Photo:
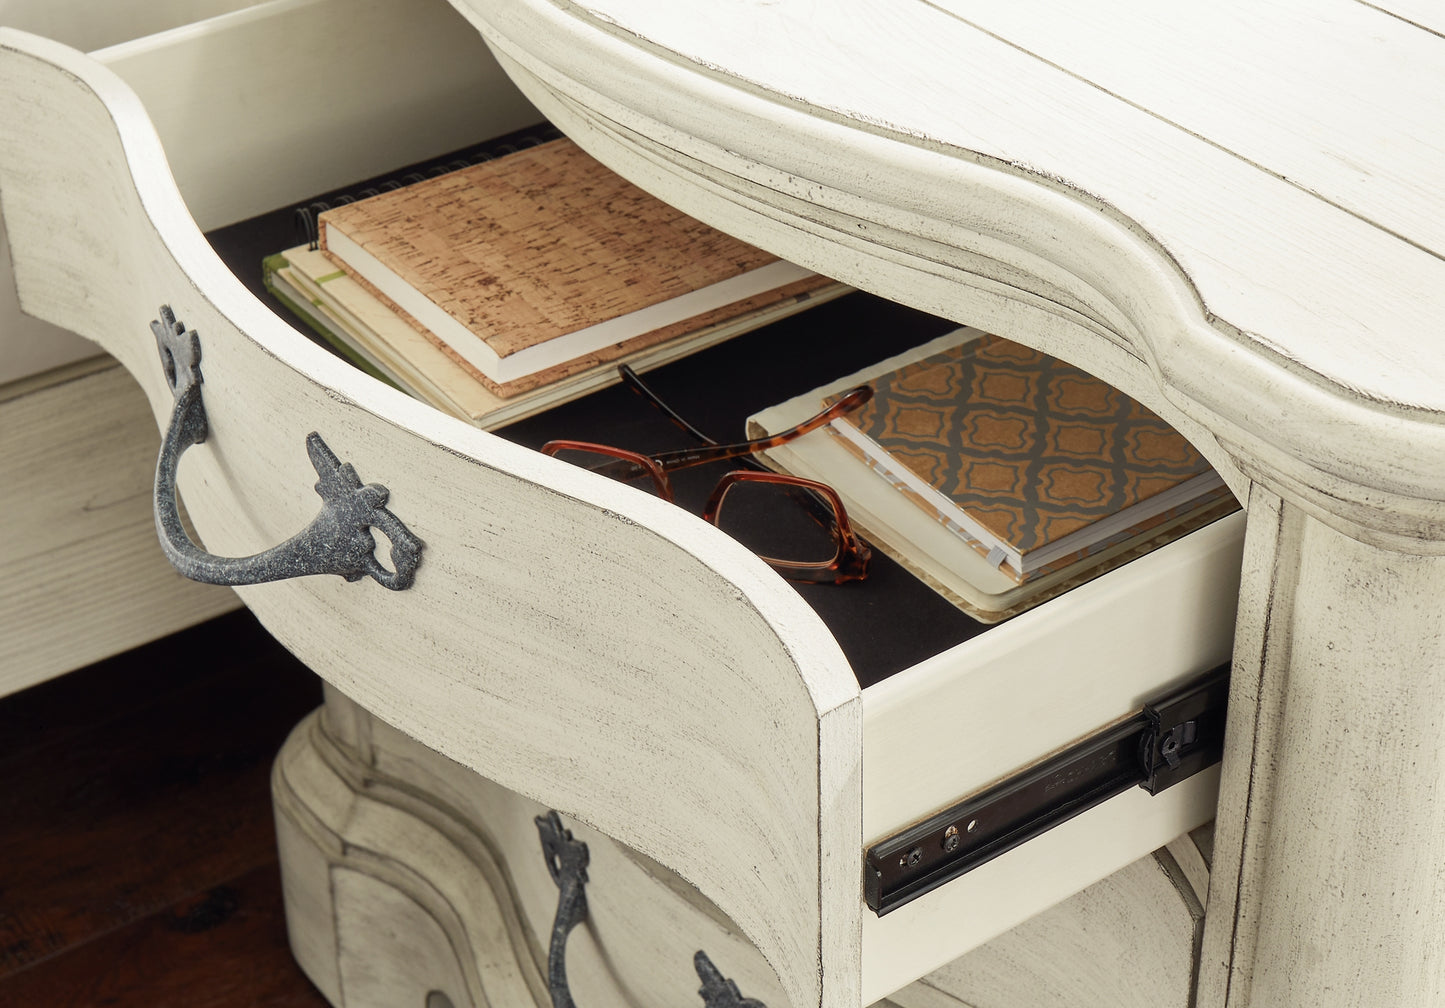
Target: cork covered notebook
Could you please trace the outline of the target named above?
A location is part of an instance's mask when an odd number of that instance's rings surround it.
[[[876,376],[872,401],[830,428],[846,447],[895,485],[902,495],[961,538],[1016,582],[1077,562],[1093,553],[1228,495],[1221,479],[1186,439],[1155,414],[1114,387],[1062,361],[1000,337],[984,335]]]
[[[318,218],[321,247],[331,258],[502,397],[523,392],[736,316],[832,283],[689,218],[611,172],[564,138],[328,210]]]

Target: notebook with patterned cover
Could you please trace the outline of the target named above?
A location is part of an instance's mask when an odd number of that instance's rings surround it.
[[[1001,571],[1020,583],[1035,575],[1060,568],[1228,494],[1221,479],[1187,440],[1158,416],[1116,388],[1060,360],[1005,339],[987,334],[880,375],[873,382],[875,397],[860,410],[832,424],[832,433],[917,506],[962,538]]]

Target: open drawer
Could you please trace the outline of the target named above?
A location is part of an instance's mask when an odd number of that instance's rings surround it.
[[[221,224],[270,196],[227,207],[225,184],[204,196],[172,181],[173,152],[223,137],[239,151],[267,132],[270,111],[162,128],[158,141],[141,98],[95,59],[31,36],[6,31],[0,37],[0,127],[17,141],[0,150],[0,184],[24,309],[102,344],[139,380],[163,429],[176,409],[174,359],[158,355],[154,325],[164,304],[199,344],[206,440],[187,450],[178,485],[208,551],[241,557],[287,538],[317,513],[313,483],[339,479],[386,486],[385,506],[421,545],[414,583],[402,590],[315,576],[237,589],[271,631],[324,678],[371,713],[470,770],[592,827],[670,868],[714,902],[767,958],[792,1004],[867,1004],[1212,818],[1215,777],[1203,773],[1156,797],[1125,793],[880,919],[861,902],[864,846],[1129,713],[1229,657],[1243,518],[1224,520],[863,690],[830,629],[790,586],[728,537],[680,510],[445,416],[359,373],[301,337],[247,290],[202,237],[196,218]],[[249,29],[326,4],[268,3],[216,17]],[[173,72],[195,33],[180,29],[137,46]],[[489,128],[501,133],[527,105],[499,82],[478,105],[501,110]],[[318,433],[335,457],[307,456],[308,432]],[[189,176],[204,191],[216,177],[215,162]],[[331,49],[335,66],[349,64],[354,51]],[[241,87],[238,71],[210,85]]]

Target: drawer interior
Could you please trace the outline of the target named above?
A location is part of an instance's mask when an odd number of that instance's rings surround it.
[[[697,427],[720,441],[743,438],[747,418],[760,410],[952,330],[954,323],[857,291],[649,372],[648,382],[660,396]],[[867,582],[845,585],[793,585],[833,630],[864,690],[923,663],[960,667],[970,662],[964,643],[1010,626],[1010,620],[992,630],[959,610],[877,550]],[[654,452],[691,446],[689,438],[628,389],[615,385],[497,430],[498,435],[533,449],[554,438],[585,438]],[[418,165],[407,165],[380,176],[362,179],[207,234],[213,246],[252,293],[308,336],[312,330],[266,290],[262,282],[262,258],[303,241],[294,210],[313,202],[325,203],[375,184],[383,178],[412,173]],[[720,471],[700,469],[676,474],[678,504],[698,514]],[[501,137],[500,143],[523,144],[551,135],[544,124]],[[1059,607],[1047,602],[1029,624],[1046,623],[1054,612],[1068,611],[1077,592],[1068,592]],[[1209,667],[1203,656],[1159,677],[1160,682]],[[1106,576],[1111,584],[1132,582],[1137,576],[1137,561]],[[1213,636],[1213,628],[1233,625],[1232,598],[1226,616],[1193,636]],[[1125,637],[1130,616],[1120,610],[1116,629]],[[1024,641],[1034,635],[1008,629],[1008,640]],[[1090,672],[1080,669],[1080,679],[1094,678]]]
[[[536,122],[539,116],[497,65],[477,32],[449,4],[390,0],[130,0],[80,5],[37,0],[8,0],[0,11],[0,25],[33,33],[84,51],[119,75],[138,94],[166,149],[169,167],[194,219],[203,230],[234,223],[319,192]],[[12,292],[0,284],[0,317],[7,332],[0,381],[14,380],[91,356],[96,348],[73,335],[20,316]],[[0,221],[0,270],[8,272],[8,244]]]
[[[121,76],[139,95],[166,148],[170,168],[194,218],[204,231],[401,164],[441,154],[482,137],[503,134],[539,118],[498,66],[478,33],[449,4],[383,0],[195,0],[157,5],[152,17],[114,22],[131,28],[127,34],[97,34],[91,55]]]

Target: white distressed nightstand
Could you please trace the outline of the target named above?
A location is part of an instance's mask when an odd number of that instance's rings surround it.
[[[319,576],[237,589],[245,603],[334,689],[277,763],[277,795],[296,950],[313,978],[337,1004],[544,1003],[548,917],[557,898],[531,818],[554,808],[591,852],[587,921],[567,946],[578,1003],[681,1004],[698,979],[671,964],[702,945],[744,992],[771,1005],[964,1004],[1429,1005],[1445,997],[1440,843],[1442,582],[1445,190],[1445,26],[1431,10],[1340,1],[1162,10],[1140,4],[862,3],[453,0],[474,29],[442,5],[273,2],[216,11],[89,57],[25,33],[0,33],[0,186],[22,309],[97,342],[138,380],[162,429],[173,405],[150,325],[164,303],[199,337],[208,439],[187,453],[179,488],[205,547],[225,556],[253,553],[304,526],[318,508],[303,439],[315,429],[425,544],[414,585],[401,592]],[[452,420],[359,374],[308,343],[244,288],[199,232],[424,155],[535,121],[533,106],[603,161],[686,211],[772,251],[883,297],[1024,341],[1094,371],[1176,424],[1222,472],[1246,510],[863,690],[824,620],[755,558],[691,516]],[[1106,723],[1231,655],[1233,673],[1224,767],[1157,796],[1124,793],[882,918],[862,904],[864,846]],[[322,158],[289,180],[277,167],[296,149]],[[1193,830],[1216,814],[1212,873]],[[430,95],[436,115],[378,98]],[[477,44],[482,36],[530,103],[523,101]],[[429,71],[457,66],[457,92]],[[459,93],[477,114],[452,118]]]

